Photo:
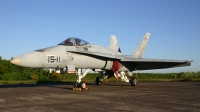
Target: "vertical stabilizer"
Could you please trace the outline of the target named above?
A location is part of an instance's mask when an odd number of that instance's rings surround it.
[[[116,36],[112,35],[110,37],[110,44],[109,48],[116,51],[121,52],[119,45],[117,41],[117,40]]]
[[[136,49],[132,55],[132,57],[137,58],[142,58],[143,55],[145,50],[148,43],[149,37],[150,37],[150,33],[147,32],[146,34]]]

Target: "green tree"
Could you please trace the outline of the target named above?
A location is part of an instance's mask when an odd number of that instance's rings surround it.
[[[0,74],[3,74],[7,72],[7,68],[2,64],[0,62]]]

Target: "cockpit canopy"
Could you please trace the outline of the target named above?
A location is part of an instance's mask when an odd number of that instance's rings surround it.
[[[86,44],[90,44],[88,42],[78,38],[72,37],[70,38],[69,38],[58,44],[59,45],[73,46],[81,46]]]

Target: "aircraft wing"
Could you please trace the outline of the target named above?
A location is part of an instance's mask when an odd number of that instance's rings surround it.
[[[131,71],[138,70],[146,70],[157,69],[170,68],[174,67],[189,66],[191,65],[192,60],[174,60],[158,59],[151,59],[139,58],[135,58],[127,57],[121,60],[121,64],[122,64],[126,67]]]
[[[96,58],[105,58],[115,60],[119,60],[121,64],[127,68],[131,71],[140,70],[146,70],[157,69],[170,68],[174,67],[189,66],[191,65],[192,60],[176,60],[160,59],[155,59],[139,58],[134,58],[129,56],[121,55],[116,55],[100,53],[95,52],[83,51],[67,51],[73,53],[85,55]]]

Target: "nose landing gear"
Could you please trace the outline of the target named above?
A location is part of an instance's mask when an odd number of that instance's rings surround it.
[[[86,87],[86,83],[85,82],[81,82],[79,83],[75,82],[74,84],[74,88],[72,89],[79,90],[86,90],[87,88]]]
[[[81,81],[81,79],[85,77],[87,74],[88,73],[89,73],[91,69],[87,69],[84,74],[81,74],[81,69],[78,69],[77,72],[78,77],[74,84],[74,86],[73,90],[88,90],[87,86],[86,88],[86,83]]]

